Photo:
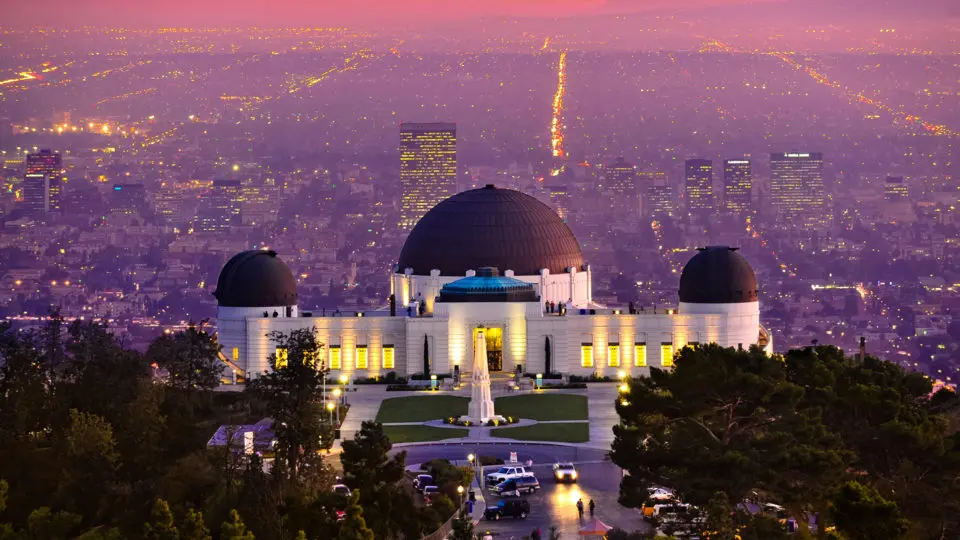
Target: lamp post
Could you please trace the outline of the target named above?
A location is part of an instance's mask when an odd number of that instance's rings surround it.
[[[342,387],[343,387],[347,384],[348,380],[348,376],[345,374],[341,374],[338,379],[341,386]],[[342,404],[346,404],[346,393],[344,388],[343,393]]]
[[[464,488],[461,484],[457,486],[457,491],[460,496],[460,500],[461,514],[464,503]]]
[[[333,402],[328,401],[326,405],[326,407],[330,414],[330,419],[331,425],[333,422],[333,413],[335,406]]]
[[[335,388],[333,392],[334,397],[337,398],[337,403],[339,403],[342,392],[340,388]],[[336,419],[338,425],[339,423],[339,406],[337,406],[336,409]]]
[[[476,457],[472,452],[467,455],[467,459],[471,466],[476,477],[477,484],[482,488],[481,479],[479,475],[478,476]]]

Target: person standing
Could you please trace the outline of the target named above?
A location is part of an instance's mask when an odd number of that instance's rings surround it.
[[[594,502],[591,498],[588,505],[589,509],[590,517],[593,518],[595,513],[595,504]]]
[[[584,505],[582,499],[578,499],[576,505],[578,512],[578,517],[581,521],[582,520],[584,515]]]

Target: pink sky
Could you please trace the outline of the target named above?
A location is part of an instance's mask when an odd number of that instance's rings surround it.
[[[8,20],[18,25],[29,24],[28,21],[101,25],[121,24],[147,26],[182,24],[215,26],[221,24],[265,25],[294,24],[309,26],[339,24],[432,22],[483,16],[565,17],[606,13],[626,13],[657,9],[694,8],[710,5],[739,4],[755,2],[759,0],[34,0],[25,2],[18,0],[3,8]]]

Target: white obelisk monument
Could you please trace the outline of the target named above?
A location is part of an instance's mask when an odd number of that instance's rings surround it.
[[[474,358],[472,374],[472,393],[468,411],[469,419],[473,422],[484,423],[495,416],[493,402],[491,396],[490,379],[489,375],[485,336],[482,329],[476,332],[476,340],[474,348]]]

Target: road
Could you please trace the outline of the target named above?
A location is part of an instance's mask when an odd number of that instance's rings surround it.
[[[591,498],[596,503],[596,516],[609,525],[629,530],[651,531],[649,525],[643,521],[638,510],[623,508],[617,502],[621,470],[607,459],[603,450],[516,444],[518,445],[441,445],[406,447],[408,465],[424,462],[435,458],[444,458],[453,461],[465,461],[466,454],[485,455],[506,459],[511,451],[517,452],[519,462],[534,461],[533,469],[541,483],[541,490],[527,497],[531,506],[531,514],[524,520],[481,521],[477,532],[491,532],[495,538],[506,540],[528,536],[535,528],[540,528],[544,538],[551,525],[557,526],[562,538],[577,538],[579,524],[575,504],[578,499],[582,499],[586,508]],[[579,482],[575,484],[556,484],[552,477],[552,465],[555,460],[578,462]],[[494,505],[499,499],[496,495],[486,492],[487,505]]]

